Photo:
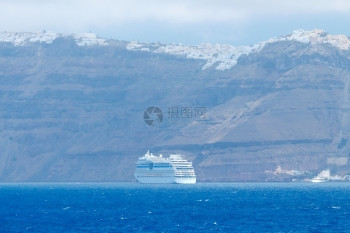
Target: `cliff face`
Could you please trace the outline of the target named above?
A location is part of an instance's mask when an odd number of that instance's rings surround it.
[[[285,179],[274,172],[278,165],[287,170],[297,170],[304,174],[316,174],[323,169],[330,168],[333,174],[345,175],[350,172],[348,161],[350,149],[350,86],[348,38],[341,36],[333,36],[317,31],[307,32],[298,32],[250,47],[215,46],[205,45],[195,47],[153,44],[140,44],[101,39],[93,36],[67,36],[52,34],[42,36],[8,34],[0,36],[0,177],[1,181],[132,181],[136,159],[149,149],[154,153],[182,152],[189,159],[193,161],[199,181],[231,181],[276,180]],[[151,106],[157,106],[163,111],[163,121],[153,126],[147,125],[143,118],[145,110]]]

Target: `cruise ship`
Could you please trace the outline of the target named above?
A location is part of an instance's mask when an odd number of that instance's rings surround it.
[[[136,169],[134,175],[137,181],[141,183],[169,183],[188,184],[192,184],[196,183],[196,177],[192,163],[186,160],[183,155],[177,154],[171,154],[170,157],[166,158],[161,155],[157,156],[148,151],[145,155],[139,158],[136,164]]]

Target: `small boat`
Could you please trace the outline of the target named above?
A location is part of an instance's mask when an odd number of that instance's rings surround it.
[[[328,180],[323,177],[321,177],[317,176],[313,178],[309,181],[315,183],[319,183],[328,182],[326,181]]]

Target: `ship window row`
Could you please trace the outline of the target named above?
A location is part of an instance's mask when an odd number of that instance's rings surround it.
[[[173,166],[168,165],[153,165],[153,167],[168,167],[166,168],[171,167]],[[149,167],[149,165],[137,165],[138,169],[140,167],[141,168],[145,167]]]
[[[160,171],[173,171],[173,169],[169,169],[172,167],[158,167],[154,168],[156,167],[151,168],[147,167],[137,167],[139,171],[140,170],[144,170],[145,172],[145,170],[149,171],[147,170]]]

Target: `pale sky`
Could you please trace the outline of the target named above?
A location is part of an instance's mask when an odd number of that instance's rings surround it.
[[[324,30],[332,34],[344,34],[350,37],[350,0],[211,0],[74,0],[54,0],[50,1],[38,0],[0,0],[0,31],[34,32],[48,30],[60,33],[73,33],[92,32],[102,37],[131,41],[195,44],[204,43],[223,43],[235,45],[250,45],[274,37],[290,33],[296,29],[312,30],[316,28]]]

